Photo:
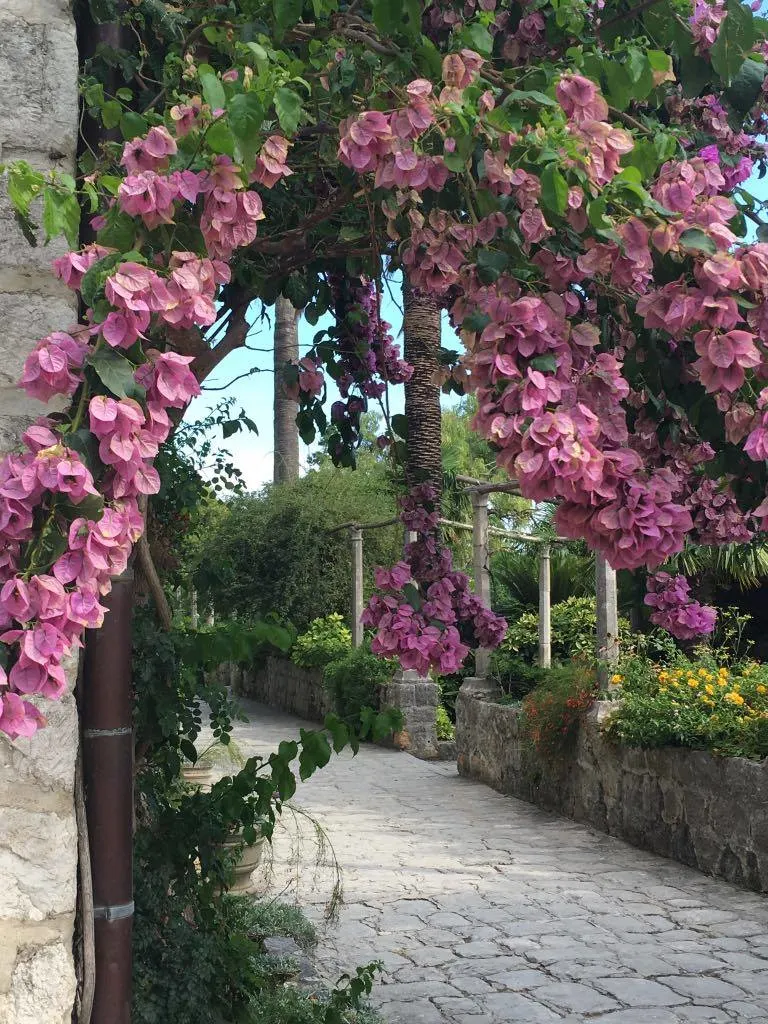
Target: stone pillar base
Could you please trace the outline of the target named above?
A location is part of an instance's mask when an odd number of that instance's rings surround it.
[[[470,696],[477,699],[493,700],[501,695],[501,688],[495,680],[487,676],[478,676],[474,677],[467,677],[461,685],[459,693],[463,695]]]
[[[400,709],[405,720],[402,730],[394,735],[393,740],[395,746],[423,759],[436,759],[440,756],[436,732],[436,710],[439,703],[439,688],[431,679],[422,677],[412,669],[398,672],[390,684],[384,687],[382,704]]]

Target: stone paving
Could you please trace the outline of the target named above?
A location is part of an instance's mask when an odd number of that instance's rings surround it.
[[[338,923],[326,926],[320,945],[321,966],[332,975],[373,960],[383,961],[385,971],[374,1000],[391,1024],[572,1024],[595,1021],[601,1024],[768,1024],[768,900],[741,890],[458,777],[454,763],[425,763],[403,753],[366,745],[355,758],[342,754],[299,789],[294,801],[325,827],[343,871],[345,900]],[[297,899],[319,918],[331,887],[326,871],[312,868],[311,824],[302,818],[277,833],[271,890]],[[236,739],[247,753],[267,752],[308,724],[245,700],[251,723],[236,728]]]

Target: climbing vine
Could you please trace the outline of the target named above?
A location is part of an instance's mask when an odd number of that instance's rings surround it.
[[[707,543],[748,542],[766,524],[768,258],[761,204],[743,186],[751,174],[764,172],[766,22],[740,2],[541,2],[276,0],[173,8],[141,0],[120,13],[106,0],[95,16],[125,26],[125,46],[98,49],[83,79],[84,112],[123,137],[86,153],[77,178],[16,163],[7,168],[9,196],[31,240],[41,199],[43,236],[65,235],[74,249],[53,267],[80,300],[81,321],[41,340],[26,362],[20,384],[33,398],[60,403],[33,425],[0,469],[0,729],[12,736],[32,734],[44,720],[30,694],[56,699],[65,690],[65,659],[103,618],[102,600],[144,528],[138,502],[160,488],[154,457],[201,381],[248,337],[247,309],[284,292],[314,322],[329,309],[343,310],[343,324],[316,334],[310,356],[290,372],[301,400],[300,424],[305,440],[326,429],[325,374],[342,383],[332,453],[337,462],[353,462],[360,415],[388,383],[408,376],[378,313],[382,260],[405,269],[413,286],[438,300],[462,334],[467,352],[451,379],[478,396],[476,423],[527,498],[557,500],[559,532],[584,539],[618,567],[658,566],[692,539]],[[457,594],[430,574],[420,580],[416,556],[386,581],[396,605],[378,633],[383,650],[422,650],[428,664],[439,664],[442,646],[424,640],[457,626]],[[666,624],[709,629],[713,616],[691,602],[685,586],[660,579],[652,593]],[[391,418],[383,443],[398,456],[408,425]],[[82,209],[95,240],[76,248]],[[99,71],[117,68],[125,83],[112,91]],[[483,619],[484,643],[503,631]]]

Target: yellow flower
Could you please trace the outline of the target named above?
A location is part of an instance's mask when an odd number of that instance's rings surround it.
[[[707,670],[705,668],[701,668],[698,670],[698,674],[704,678],[706,678],[708,674]]]
[[[666,671],[662,671],[658,674],[658,678],[660,682],[668,681],[669,675]]]
[[[705,685],[705,690],[708,695],[712,695],[715,691],[713,686],[710,682]]]
[[[724,699],[735,705],[741,706],[740,705],[744,704],[744,700],[743,696],[734,690],[733,690],[725,694]]]
[[[679,683],[677,680],[673,680],[672,685],[673,687],[678,688],[679,688]]]
[[[756,688],[757,692],[762,695],[766,694],[768,691],[768,687],[762,684],[758,684]]]
[[[616,684],[622,683],[623,679],[622,675],[618,674],[611,675],[611,683]]]
[[[699,681],[692,677],[687,680],[687,684],[690,688],[694,689],[698,687]]]
[[[718,684],[720,687],[724,687],[728,685],[728,683],[727,679],[721,678],[718,680]]]

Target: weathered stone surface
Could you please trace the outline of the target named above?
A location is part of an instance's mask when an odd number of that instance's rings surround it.
[[[501,791],[554,810],[647,849],[751,889],[768,892],[768,761],[758,763],[736,758],[721,759],[702,751],[671,749],[642,751],[613,746],[603,736],[598,725],[606,710],[600,704],[584,718],[573,751],[560,761],[544,760],[519,735],[519,709],[480,699],[461,689],[457,702],[457,760],[460,774],[483,781]],[[655,923],[648,918],[643,926],[652,931]]]
[[[6,995],[0,994],[0,1020],[9,1024],[70,1024],[75,992],[75,980],[71,965],[70,947],[59,941],[50,945],[29,947],[21,951],[15,965],[9,990]]]
[[[13,918],[41,921],[48,916],[64,913],[74,907],[77,860],[76,830],[73,817],[70,813],[61,817],[51,812],[37,813],[22,809],[0,806],[0,878],[4,879],[0,891],[0,918]]]
[[[12,741],[0,734],[0,1021],[4,1024],[70,1024],[75,989],[72,947],[77,861],[72,789],[77,742],[76,713],[71,696],[58,704],[44,703],[49,727],[31,739]],[[0,80],[4,89],[0,116],[0,161],[23,159],[40,170],[55,166],[73,174],[77,123],[77,52],[71,6],[66,0],[3,0],[0,12]],[[65,250],[62,239],[32,248],[23,237],[6,200],[3,186],[0,202],[0,455],[16,447],[25,425],[46,411],[42,404],[28,400],[15,386],[27,354],[41,337],[55,330],[66,330],[76,317],[73,296],[51,274],[50,261]]]
[[[763,898],[496,792],[455,774],[446,764],[405,757],[398,751],[367,745],[354,758],[343,753],[301,787],[295,799],[326,828],[343,870],[346,901],[338,924],[324,925],[318,950],[324,977],[334,979],[354,965],[380,959],[384,965],[382,982],[374,987],[373,999],[389,1024],[686,1024],[764,1024],[768,1017],[768,906]],[[318,884],[309,822],[298,836],[284,820],[275,835],[275,872],[265,890],[284,899],[289,892],[320,921],[332,880],[324,874]],[[304,723],[246,701],[252,723],[236,726],[236,739],[247,753],[266,754]],[[295,872],[291,853],[300,838],[306,843],[300,871]],[[631,770],[642,773],[650,762],[637,758]]]
[[[236,691],[268,705],[314,721],[322,722],[326,715],[333,711],[333,702],[323,685],[321,669],[303,669],[287,659],[268,657],[264,666],[254,670],[246,670],[237,681]]]
[[[321,670],[300,668],[287,659],[269,657],[263,666],[255,670],[240,671],[226,665],[225,670],[231,680],[236,692],[262,702],[270,706],[320,723],[334,708],[332,699],[324,687]],[[400,709],[403,715],[404,729],[393,737],[393,743],[397,747],[424,759],[448,758],[452,751],[441,752],[436,733],[435,714],[439,699],[439,689],[433,681],[419,678],[416,673],[406,672],[400,674],[389,684],[382,687],[380,704]]]

